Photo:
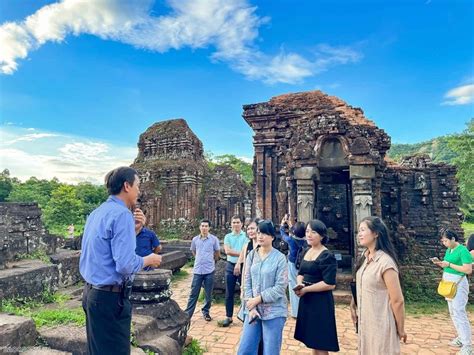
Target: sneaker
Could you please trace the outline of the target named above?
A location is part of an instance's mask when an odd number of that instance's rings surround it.
[[[463,345],[459,353],[457,354],[462,355],[471,355],[473,354],[472,349],[473,348],[469,345]]]
[[[449,346],[461,348],[463,344],[462,343],[459,337],[458,337],[454,339],[450,342],[449,341]]]
[[[203,314],[203,318],[208,322],[212,321],[212,317],[208,314]]]
[[[229,327],[230,324],[234,322],[233,321],[231,318],[224,318],[226,319],[217,322],[218,326],[221,327]]]

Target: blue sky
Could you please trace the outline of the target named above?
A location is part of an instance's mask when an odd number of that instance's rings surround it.
[[[266,101],[279,94],[319,89],[363,109],[366,116],[387,132],[395,143],[412,143],[463,130],[467,121],[474,116],[474,37],[473,32],[474,6],[472,1],[424,0],[385,1],[293,0],[270,1],[218,0],[159,0],[31,1],[3,0],[0,4],[0,153],[0,169],[9,168],[12,174],[23,179],[32,175],[74,182],[86,180],[98,182],[107,171],[118,164],[130,164],[135,156],[138,136],[154,123],[165,119],[183,117],[203,142],[205,149],[216,154],[230,153],[250,159],[253,155],[252,132],[241,117],[243,104]]]

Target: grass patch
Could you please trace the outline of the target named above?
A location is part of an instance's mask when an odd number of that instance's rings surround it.
[[[472,234],[474,234],[474,223],[467,222],[463,222],[465,223],[462,223],[462,227],[464,230],[464,234],[466,239]]]
[[[26,259],[33,260],[40,260],[45,263],[47,264],[51,264],[51,261],[49,256],[47,255],[45,250],[41,249],[37,249],[32,253],[29,254],[25,253],[16,255],[15,259],[18,260],[22,260]]]
[[[185,278],[189,275],[189,272],[181,269],[182,270],[180,270],[172,275],[171,280],[171,282],[177,282]]]
[[[0,310],[1,312],[13,314],[21,316],[29,317],[33,319],[37,327],[58,325],[61,324],[75,324],[81,326],[85,325],[85,315],[82,308],[68,309],[62,307],[64,302],[70,299],[70,297],[64,294],[44,292],[40,300],[23,299],[3,300]],[[60,307],[56,309],[44,309],[44,305],[50,303],[56,303],[60,305]]]
[[[189,345],[185,347],[182,354],[185,355],[201,355],[208,350],[204,347],[202,347],[198,341],[199,340],[193,339]]]
[[[407,302],[405,306],[406,313],[409,315],[425,315],[444,314],[448,314],[448,307],[446,301],[441,299],[439,302]],[[468,314],[474,311],[474,304],[468,304],[466,308]]]
[[[37,327],[48,326],[60,325],[65,324],[72,324],[80,326],[85,326],[86,321],[85,318],[85,314],[82,308],[78,307],[80,308],[68,309],[61,308],[57,309],[46,309],[35,311],[33,312],[32,317]]]
[[[51,303],[55,303],[62,304],[67,301],[71,299],[72,298],[68,295],[56,292],[57,293],[48,292],[50,291],[46,290],[42,293],[41,298],[41,302],[45,304]]]

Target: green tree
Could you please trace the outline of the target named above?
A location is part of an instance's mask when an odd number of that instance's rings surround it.
[[[460,134],[449,136],[448,147],[457,154],[453,161],[457,168],[457,175],[461,197],[461,208],[465,214],[467,220],[474,223],[474,118],[472,118],[468,124],[467,122],[467,128]]]
[[[4,169],[0,174],[0,202],[4,202],[9,195],[13,187],[12,179],[10,177],[10,173],[8,169]]]
[[[12,189],[6,201],[15,202],[37,202],[40,207],[43,208],[46,206],[51,196],[53,190],[62,185],[56,177],[49,181],[47,180],[41,180],[35,177],[32,177],[23,183],[19,181],[13,181]]]
[[[72,223],[78,226],[84,226],[84,217],[82,213],[83,209],[84,209],[83,202],[77,198],[75,186],[70,185],[60,185],[52,193],[51,197],[43,211],[43,221],[50,232],[63,234],[67,226]]]
[[[83,208],[82,213],[85,218],[97,207],[103,202],[107,199],[108,195],[106,188],[102,185],[94,185],[88,182],[83,182],[85,183],[80,183],[75,187],[76,191],[76,195],[79,200],[83,202]]]
[[[223,164],[228,165],[234,168],[241,175],[243,180],[248,184],[251,184],[253,181],[253,175],[252,164],[246,162],[238,158],[234,155],[228,154],[217,156],[213,159],[212,163]]]

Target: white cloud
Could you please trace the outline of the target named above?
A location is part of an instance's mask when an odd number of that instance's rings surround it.
[[[53,137],[57,136],[56,134],[46,133],[34,133],[30,134],[26,134],[4,142],[5,145],[11,145],[20,142],[30,142],[43,138]],[[33,128],[28,128],[27,130],[29,131],[34,130]]]
[[[152,16],[151,10],[154,0],[123,1],[119,0],[64,0],[60,2],[45,6],[21,22],[9,22],[0,26],[0,71],[6,74],[12,74],[18,68],[18,60],[25,59],[30,51],[38,48],[48,41],[63,42],[68,35],[92,34],[104,39],[117,41],[161,53],[173,49],[178,50],[187,46],[194,49],[212,47],[214,51],[211,59],[224,62],[250,79],[262,80],[268,83],[295,83],[324,70],[332,65],[353,62],[360,59],[360,55],[355,51],[346,47],[321,46],[312,59],[305,58],[298,54],[281,52],[273,56],[262,53],[254,44],[258,36],[258,27],[270,19],[256,15],[256,7],[251,6],[247,0],[168,0],[170,13],[159,16]]]
[[[41,136],[42,139],[29,139],[32,135],[28,129],[13,127],[0,127],[0,136],[4,137],[0,143],[0,170],[9,169],[12,176],[25,180],[32,176],[44,179],[49,179],[56,177],[61,181],[72,183],[86,181],[101,184],[106,173],[116,167],[130,165],[137,154],[137,149],[131,146],[119,146],[104,142],[94,141],[87,138],[55,133],[43,132],[35,133],[37,137]]]
[[[462,105],[469,104],[474,102],[474,84],[466,84],[468,85],[463,85],[452,89],[447,92],[444,97],[447,100],[441,104],[446,105]]]

